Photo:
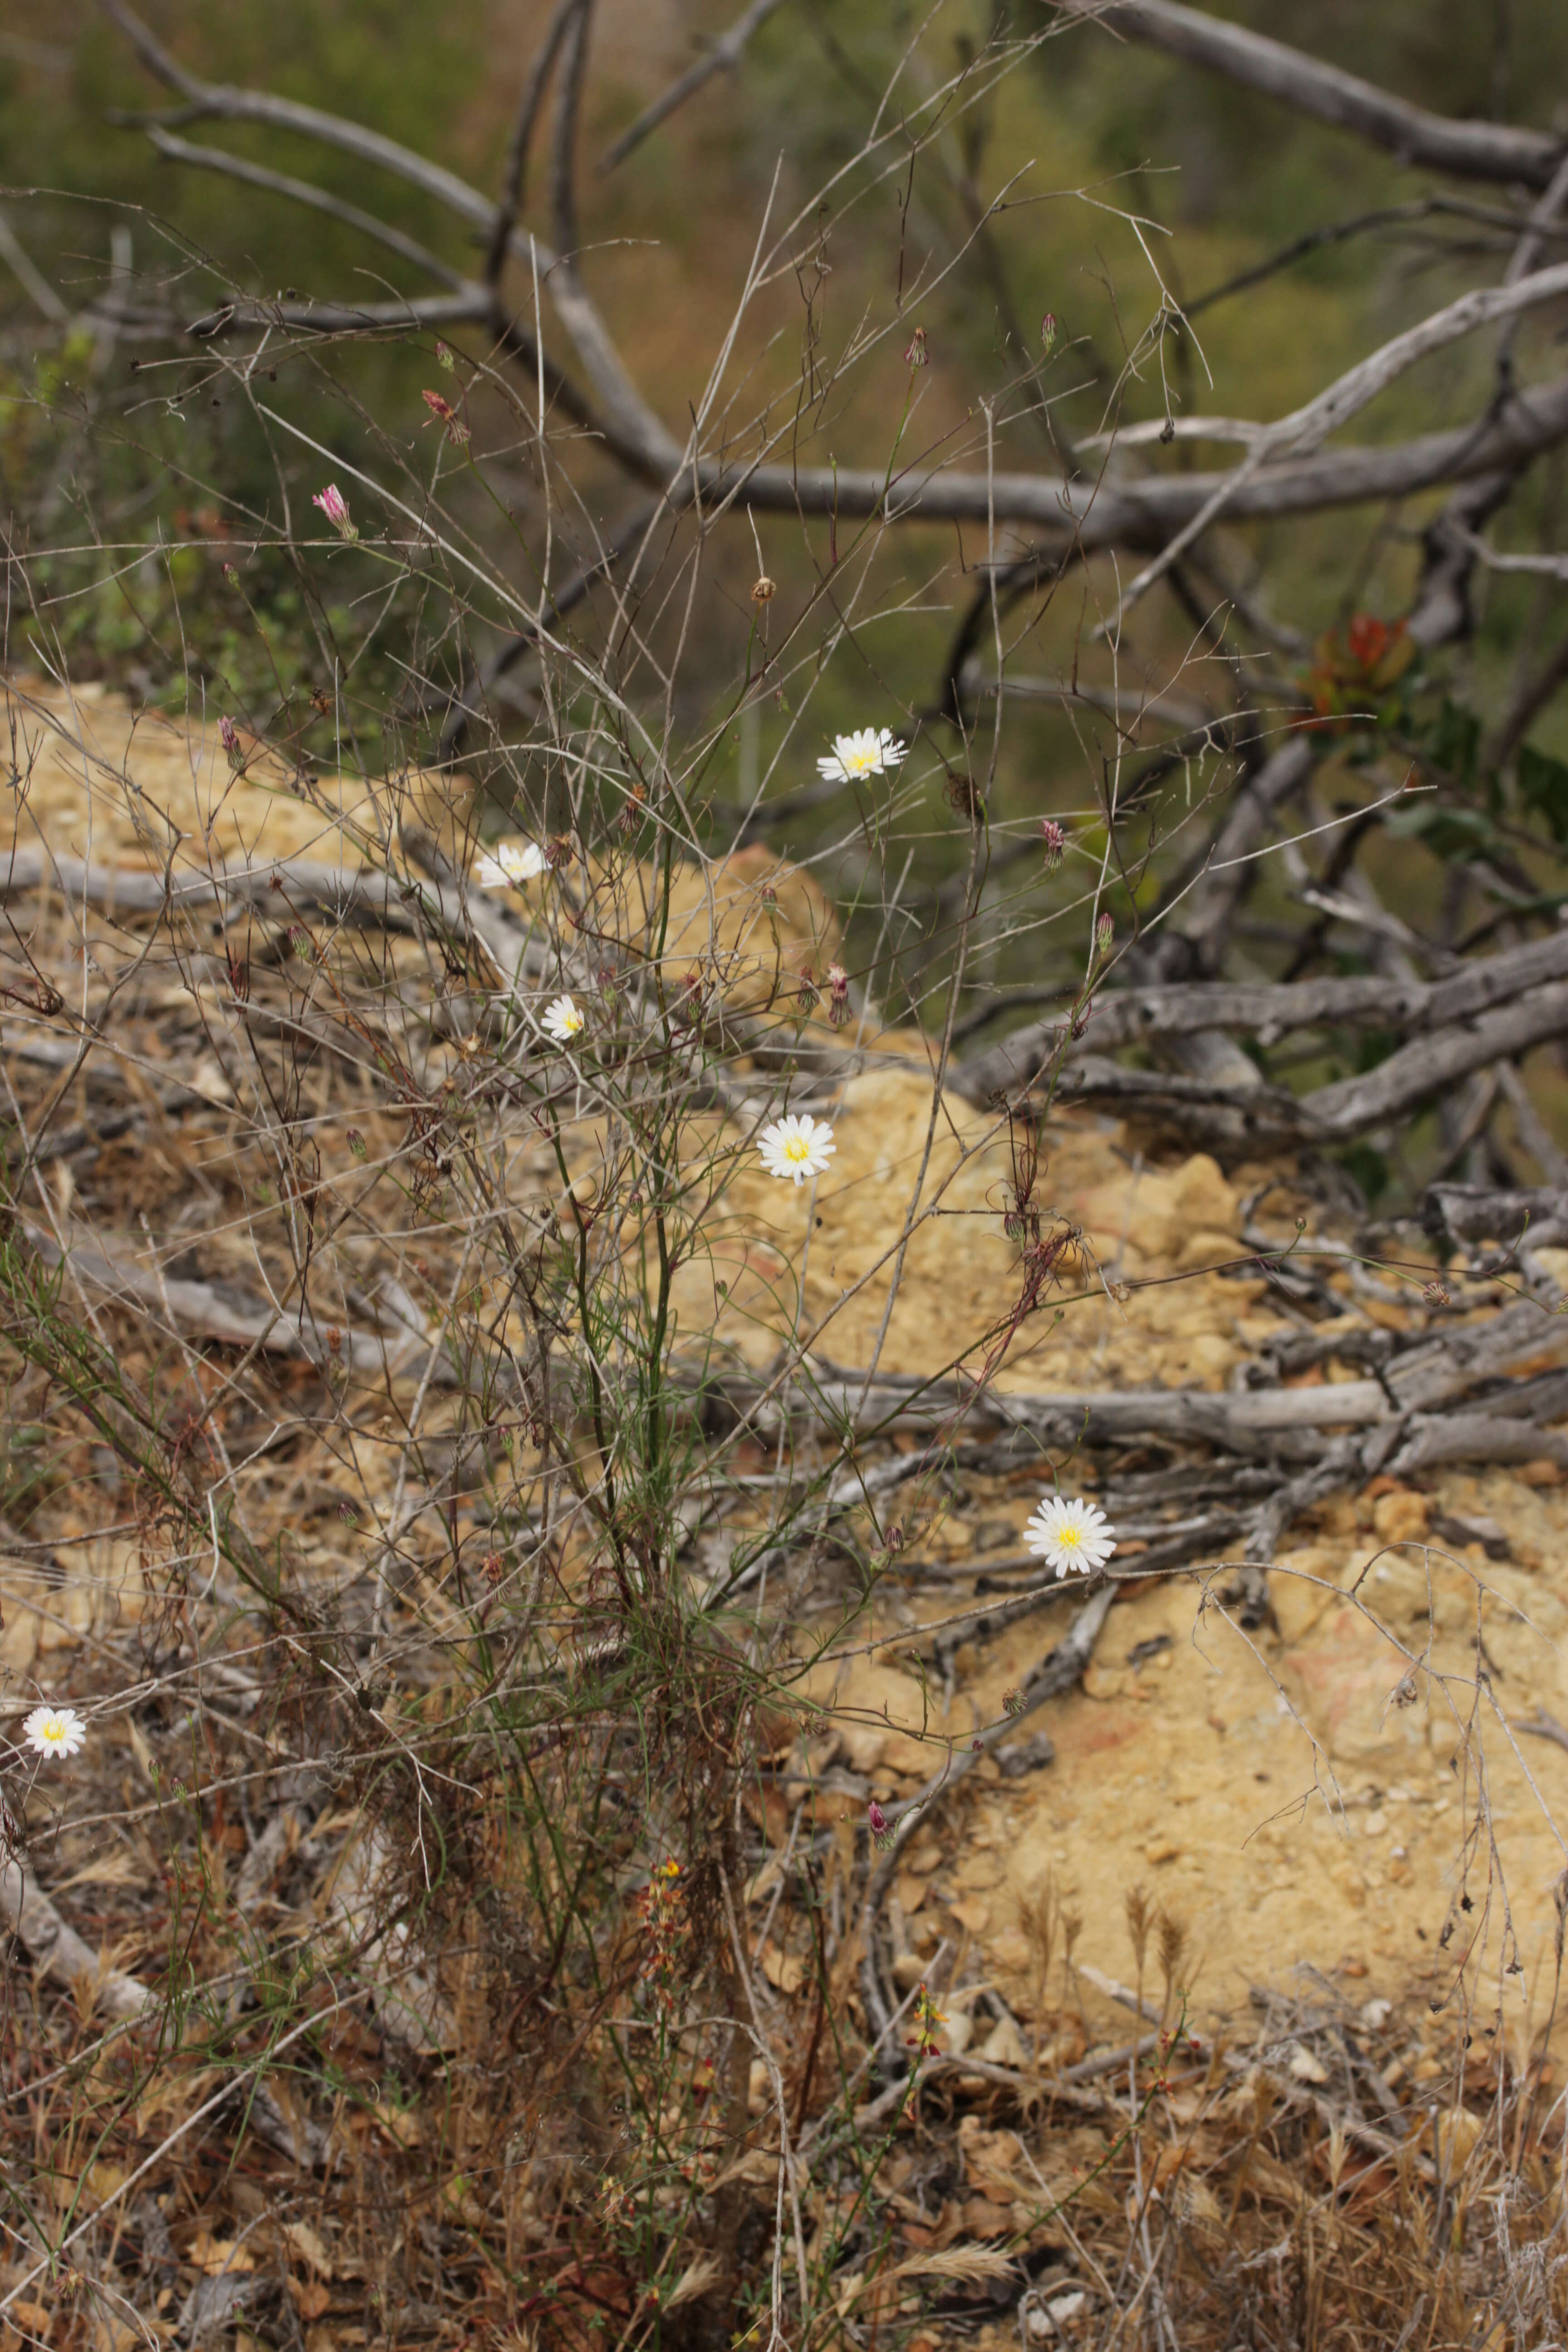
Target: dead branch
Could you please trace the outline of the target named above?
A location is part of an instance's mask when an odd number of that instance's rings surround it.
[[[1457,121],[1429,113],[1358,78],[1274,39],[1180,5],[1180,0],[1054,0],[1061,15],[1098,23],[1116,35],[1135,39],[1212,70],[1384,148],[1404,163],[1465,177],[1544,188],[1562,152],[1562,142],[1545,133],[1485,122]]]
[[[21,1942],[41,1974],[82,1990],[92,2008],[121,2021],[159,2015],[162,2006],[160,1996],[136,1978],[108,1967],[69,1926],[16,1855],[0,1861],[0,1924]],[[258,2136],[302,2167],[317,2168],[327,2161],[331,2136],[310,2118],[293,2122],[265,2084],[256,2083],[249,2100],[250,2120]],[[235,2097],[243,2096],[247,2085],[241,2081],[235,2084]]]
[[[1100,1055],[1088,1055],[1062,1068],[1052,1091],[1055,1102],[1112,1101],[1218,1149],[1342,1142],[1402,1117],[1469,1074],[1568,1032],[1568,980],[1526,989],[1515,1000],[1445,1025],[1397,1050],[1372,1071],[1296,1097],[1279,1087],[1126,1068]],[[1034,1024],[1022,1053],[1009,1040],[953,1071],[955,1086],[972,1100],[987,1102],[1000,1093],[1032,1092],[1046,1077],[1058,1031],[1041,1051],[1041,1024]]]
[[[702,57],[669,85],[603,153],[595,168],[601,176],[613,172],[640,144],[715,75],[734,68],[752,35],[781,4],[782,0],[752,0],[724,33],[712,41]]]
[[[1382,974],[1310,979],[1287,984],[1210,982],[1118,990],[1097,998],[1090,1032],[1095,1046],[1106,1050],[1211,1029],[1236,1030],[1270,1045],[1294,1031],[1321,1026],[1375,1027],[1398,1031],[1410,1039],[1448,1027],[1521,997],[1547,982],[1568,979],[1568,931],[1557,931],[1518,949],[1469,963],[1435,982],[1394,980]],[[991,1078],[997,1087],[1007,1084],[1001,1055],[1048,1049],[1056,1031],[1042,1024],[1018,1033],[973,1066],[977,1095]]]
[[[229,1293],[214,1284],[171,1277],[135,1261],[129,1249],[116,1254],[74,1242],[66,1251],[43,1229],[28,1224],[26,1236],[42,1262],[54,1267],[66,1263],[73,1276],[115,1305],[137,1309],[143,1318],[172,1324],[177,1333],[310,1363],[321,1370],[341,1360],[358,1377],[429,1379],[446,1386],[459,1381],[462,1374],[444,1346],[394,1310],[381,1330],[340,1330],[336,1351],[325,1331],[304,1311],[295,1318],[260,1300]]]

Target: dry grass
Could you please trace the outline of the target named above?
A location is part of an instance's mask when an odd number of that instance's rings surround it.
[[[728,1529],[725,1559],[778,1536],[768,1485],[788,1444],[790,1477],[808,1485],[839,1458],[833,1429],[741,1428],[669,1406],[680,1458],[664,1484],[629,1479],[568,1319],[542,1344],[539,1300],[610,1182],[616,1120],[544,1079],[543,1110],[508,1077],[510,990],[496,932],[338,924],[281,887],[224,900],[216,878],[342,841],[337,819],[243,782],[225,801],[234,833],[195,896],[137,915],[45,888],[14,897],[6,1075],[16,1140],[4,1244],[5,1664],[13,1724],[37,1692],[80,1707],[90,1737],[68,1771],[13,1758],[5,1781],[27,1874],[5,2023],[8,2219],[3,2348],[149,2344],[701,2346],[785,2323],[791,2341],[1233,2344],[1502,2346],[1559,2326],[1562,2124],[1541,2027],[1516,2032],[1467,1998],[1458,2032],[1418,1993],[1358,2006],[1354,1979],[1312,1979],[1198,2033],[1188,1926],[1139,1885],[1094,1891],[1126,1910],[1131,2048],[1112,2058],[1084,2005],[1081,1895],[1042,1884],[1016,1923],[1028,1951],[1007,2001],[973,1946],[895,1933],[896,2043],[931,2034],[918,2082],[872,2071],[863,1797],[802,1693],[800,1629],[854,1625],[845,1579],[879,1528],[807,1548],[749,1621],[705,1609],[707,1538],[668,1531],[680,1509]],[[700,939],[700,961],[741,1013],[767,1007],[795,951],[757,961],[754,919]],[[983,1832],[995,1783],[977,1776],[931,1814],[915,1865],[944,1871]],[[720,1174],[757,1080],[732,1052],[691,1114]],[[86,768],[121,872],[140,841],[108,757]],[[647,1310],[640,1255],[620,1234],[594,1277],[632,1319]],[[907,1505],[910,1555],[940,1561],[942,1513],[916,1485]],[[395,835],[372,795],[355,843],[396,863]],[[532,1233],[534,1293],[490,1238]],[[609,1468],[624,1477],[613,1525],[592,1507]],[[271,805],[294,831],[276,848],[250,823]],[[549,929],[522,898],[509,939]]]

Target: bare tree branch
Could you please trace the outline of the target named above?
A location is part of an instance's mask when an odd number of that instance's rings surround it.
[[[1531,554],[1527,553],[1510,554],[1499,551],[1471,532],[1463,533],[1464,544],[1489,570],[1501,573],[1525,574],[1552,578],[1568,583],[1568,553]]]
[[[63,324],[69,317],[68,307],[38,270],[16,237],[5,215],[0,211],[0,258],[5,262],[37,309],[55,324]]]
[[[646,139],[715,75],[734,68],[752,36],[781,4],[783,0],[751,0],[751,5],[687,71],[677,79],[655,102],[646,109],[599,159],[595,168],[600,176],[614,171]]]
[[[291,200],[339,220],[394,251],[453,289],[471,296],[479,290],[437,255],[395,226],[319,187],[223,151],[189,142],[156,124],[148,125],[147,134],[155,150],[167,160],[214,172]]]
[[[486,268],[487,281],[493,286],[499,281],[521,206],[529,149],[548,76],[578,0],[560,0],[531,67],[520,100],[509,144]]]
[[[1461,199],[1430,196],[1380,208],[1307,232],[1267,258],[1183,303],[1183,315],[1190,320],[1210,308],[1263,282],[1309,254],[1380,227],[1404,226],[1435,216],[1459,217],[1514,233],[1525,225],[1518,214]],[[1549,226],[1539,233],[1557,242],[1568,236],[1568,230]]]
[[[1450,121],[1400,100],[1341,68],[1326,64],[1274,39],[1168,0],[1055,0],[1061,15],[1099,23],[1110,30],[1212,70],[1391,152],[1404,163],[1471,178],[1545,187],[1563,151],[1563,142],[1542,132],[1485,122]]]
[[[574,178],[575,145],[592,22],[593,0],[574,0],[565,30],[564,47],[557,83],[551,182],[552,226],[560,257],[557,268],[571,267],[579,241]]]

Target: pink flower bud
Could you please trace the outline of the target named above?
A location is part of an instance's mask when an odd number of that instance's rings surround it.
[[[1109,913],[1102,913],[1098,919],[1095,935],[1095,950],[1098,957],[1104,958],[1110,953],[1114,939],[1114,928],[1112,919]]]
[[[1041,340],[1043,351],[1047,358],[1051,354],[1057,338],[1058,324],[1054,314],[1047,310],[1043,316],[1041,323]]]
[[[879,1848],[885,1848],[892,1843],[895,1833],[883,1809],[876,1800],[871,1799],[868,1807],[868,1823],[873,1842]]]
[[[237,772],[244,766],[244,755],[236,725],[232,718],[226,714],[219,719],[219,735],[230,769]]]
[[[1058,869],[1064,858],[1067,835],[1064,827],[1054,818],[1042,819],[1040,829],[1044,848],[1046,866],[1049,872]]]
[[[443,341],[437,340],[435,348],[435,355],[438,364],[444,372],[450,373],[454,372],[456,363],[454,356],[450,349]]]
[[[337,486],[333,483],[313,496],[312,501],[346,542],[357,541],[358,532],[352,520],[347,503]]]
[[[905,364],[914,369],[921,368],[928,364],[926,332],[923,327],[917,325],[913,331],[911,340],[904,353]]]

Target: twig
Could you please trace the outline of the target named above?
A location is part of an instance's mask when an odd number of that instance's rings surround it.
[[[752,35],[781,4],[782,0],[750,0],[750,5],[707,49],[705,54],[649,105],[599,158],[595,169],[601,176],[614,171],[637,146],[715,75],[734,68]]]

